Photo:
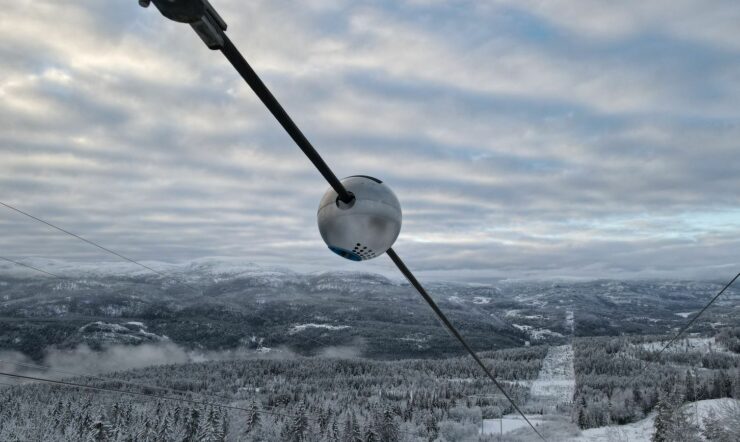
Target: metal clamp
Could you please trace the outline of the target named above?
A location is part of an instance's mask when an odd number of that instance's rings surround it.
[[[139,4],[143,7],[148,7],[150,3],[154,3],[157,8],[165,17],[178,22],[191,24],[191,26],[209,48],[215,50],[224,48],[224,32],[227,28],[227,25],[209,2],[208,0],[139,0]]]

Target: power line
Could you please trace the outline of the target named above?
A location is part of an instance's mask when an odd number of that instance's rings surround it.
[[[216,407],[248,412],[255,411],[262,414],[270,415],[289,418],[296,418],[300,415],[265,410],[264,408],[258,407],[256,409],[246,408],[222,403],[202,401],[193,399],[157,395],[140,392],[135,392],[117,389],[91,385],[68,381],[48,379],[37,376],[22,375],[0,371],[0,376],[4,376],[17,379],[27,380],[70,387],[135,396],[140,397],[144,397],[175,402],[187,403],[196,405]],[[303,413],[307,420],[317,421],[320,419],[312,414]],[[417,435],[416,433],[399,429],[400,433],[412,435]],[[171,391],[182,392],[181,390],[170,389]],[[222,399],[230,400],[227,397]]]
[[[67,230],[52,223],[44,220],[4,202],[0,201],[0,205],[4,206],[7,208],[34,220],[75,238],[106,252],[138,266],[168,279],[174,280],[188,287],[197,292],[201,292],[201,290],[184,281],[180,281],[165,273],[157,270],[140,262],[119,253]]]
[[[208,0],[182,0],[178,1],[156,0],[140,0],[139,4],[143,7],[147,7],[153,2],[162,15],[173,21],[190,24],[209,49],[220,50],[298,146],[338,194],[340,199],[345,203],[349,203],[355,198],[338,179],[266,86],[226,35],[227,24],[213,7]]]
[[[26,264],[4,257],[0,256],[0,259],[29,269],[34,270],[38,272],[43,273],[52,277],[64,279],[64,277],[55,274],[38,268],[31,265]]]
[[[349,193],[330,168],[283,108],[242,55],[225,34],[221,32],[224,43],[220,49],[223,54],[251,88],[298,146],[337,193],[343,202],[348,203],[352,201],[354,197]]]
[[[200,396],[222,400],[233,400],[233,398],[228,398],[223,396],[213,395],[197,392],[193,392],[166,387],[162,387],[153,385],[128,381],[107,377],[103,377],[90,374],[57,369],[47,366],[36,364],[0,360],[0,364],[8,364],[23,367],[49,371],[67,375],[93,379],[105,382],[115,382],[142,388],[185,394],[195,394]]]
[[[251,67],[225,33],[226,25],[212,8],[207,7],[205,19],[215,22],[219,27],[211,27],[217,34],[209,45],[207,36],[204,40],[211,49],[219,49],[288,133],[308,157],[314,165],[327,180],[337,193],[342,201],[350,202],[353,198],[336,177],[333,172],[320,156]],[[546,440],[535,428],[505,391],[495,378],[434,302],[392,249],[386,251],[401,271],[418,290],[437,315],[471,355],[534,431],[544,440]],[[196,27],[193,28],[203,37]],[[160,7],[161,12],[168,16]]]
[[[0,259],[13,263],[26,268],[58,278],[65,279],[65,278],[43,270],[33,266],[27,265],[23,263],[19,262],[0,256]],[[303,335],[302,334],[300,338],[312,341],[320,345],[325,346],[331,346],[331,344],[327,342],[318,339]],[[49,367],[45,367],[41,366],[43,368],[50,369]],[[67,373],[70,374],[74,374],[76,373]],[[1,359],[0,362],[4,362]],[[84,376],[90,376],[86,374]],[[82,376],[84,375],[75,374]],[[151,388],[157,388],[155,387],[150,387]]]
[[[684,327],[682,327],[679,331],[657,354],[656,357],[660,357],[660,355],[678,339],[685,331],[689,329],[698,318],[720,297],[740,276],[739,272],[735,277],[724,286]]]
[[[234,398],[198,392],[189,391],[168,387],[163,387],[147,384],[108,377],[97,376],[90,374],[57,369],[47,366],[37,364],[0,360],[0,364],[6,364],[29,368],[39,369],[82,378],[87,378],[97,380],[103,382],[111,382],[123,384],[141,388],[146,388],[154,390],[165,391],[187,395],[197,395],[205,398],[209,398],[224,401],[233,401]],[[277,408],[276,406],[263,406],[260,408],[263,410],[268,409],[273,410]]]
[[[386,252],[391,259],[401,272],[424,299],[438,317],[449,331],[462,345],[465,349],[473,358],[485,373],[532,429],[543,441],[547,441],[544,437],[535,427],[521,410],[483,362],[441,310],[397,254],[391,247]]]
[[[29,265],[6,258],[0,256],[0,260],[1,259],[38,272],[62,279],[67,279],[63,277],[46,271],[33,266]],[[331,344],[329,343],[309,336],[301,335],[301,338],[312,341],[320,345],[325,346],[331,346]],[[87,374],[70,373],[66,373],[70,374],[82,376],[86,376],[95,377]],[[52,369],[48,367],[40,366],[39,367],[51,370]],[[148,386],[150,388],[156,388],[158,387]],[[0,360],[0,363],[5,361]],[[23,365],[18,363],[16,364]]]
[[[484,364],[445,316],[409,270],[391,248],[387,253],[405,276],[419,292],[453,335],[457,338],[490,378],[511,404],[541,439],[546,440],[532,424]],[[169,278],[169,276],[123,256],[119,254],[34,216],[1,202],[4,206],[31,218],[102,249],[108,251],[129,261]],[[127,381],[108,379],[109,381],[155,389],[188,394],[192,393],[169,388],[133,383]],[[2,259],[36,271],[56,277],[60,277],[49,272],[5,258]],[[0,373],[3,375],[68,385],[72,385],[74,383],[63,383],[59,381],[44,380],[43,378],[33,379],[33,377]],[[108,391],[116,391],[126,394],[144,395],[154,397],[161,397],[152,395],[108,389]],[[84,386],[75,384],[74,386],[84,388],[101,389],[97,387]],[[199,393],[195,393],[207,397],[217,397],[222,400],[226,398]],[[53,371],[61,371],[42,366],[36,366]],[[12,363],[17,365],[28,366],[34,364]],[[85,376],[78,373],[66,372],[66,374]],[[204,401],[198,401],[186,400],[193,403]],[[92,378],[106,379],[87,375]],[[312,338],[307,338],[316,342],[319,342]],[[177,400],[177,398],[169,398],[169,400]]]
[[[157,395],[96,386],[67,381],[47,379],[36,376],[30,376],[4,372],[0,371],[0,375],[12,378],[28,380],[79,388],[122,394],[141,397],[146,397],[163,400],[187,403],[204,406],[211,406],[237,410],[244,411],[251,411],[250,409],[226,404],[216,403],[191,399]],[[258,409],[259,413],[274,415],[284,417],[298,417],[295,415],[275,412]]]
[[[686,332],[693,324],[716,300],[740,277],[740,273],[739,273],[731,280],[713,297],[710,300],[700,311],[679,330],[658,352],[653,355],[656,361],[660,360],[660,356]],[[635,378],[639,378],[646,374],[650,365],[650,361],[645,361],[645,365]]]
[[[191,0],[189,4],[182,3],[176,4],[159,0],[152,1],[164,16],[175,21],[190,23],[195,31],[210,49],[219,49],[288,133],[337,193],[342,201],[349,203],[353,198],[288,115],[266,86],[233,44],[225,33],[227,25],[207,0]],[[492,374],[442,312],[393,250],[389,248],[387,252],[399,269],[419,292],[452,334],[456,337],[511,403],[540,438],[545,439],[536,429],[504,390]],[[150,0],[144,0],[140,5],[148,6]]]
[[[84,377],[105,382],[115,382],[136,387],[144,388],[148,388],[153,390],[166,391],[188,395],[196,395],[208,398],[223,400],[233,400],[233,398],[199,392],[182,390],[169,387],[164,387],[119,379],[66,370],[57,369],[44,365],[2,360],[0,358],[0,364],[9,364],[23,367],[49,371],[72,376]],[[302,338],[310,340],[322,345],[327,345],[329,344],[307,336],[302,336]],[[262,406],[261,410],[270,409],[275,409],[278,407],[272,406]],[[16,386],[19,384],[3,384],[10,386]],[[410,434],[416,434],[414,433],[405,431],[400,432]],[[149,395],[153,397],[158,397],[160,396]],[[507,396],[510,401],[512,400]]]

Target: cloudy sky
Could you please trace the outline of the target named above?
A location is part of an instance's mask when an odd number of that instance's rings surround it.
[[[229,35],[339,176],[368,173],[391,184],[404,206],[404,226],[395,248],[411,268],[430,278],[729,278],[740,265],[740,6],[736,0],[581,1],[577,0],[424,1],[258,1],[212,0],[229,25]],[[302,270],[353,269],[388,273],[393,265],[384,257],[362,264],[348,263],[327,251],[316,229],[315,213],[327,185],[218,51],[209,51],[189,27],[166,20],[152,7],[143,10],[134,0],[99,1],[17,0],[4,4],[0,20],[0,199],[136,259],[180,262],[207,257],[229,257]],[[35,257],[97,262],[113,258],[0,207],[0,256],[22,259]]]

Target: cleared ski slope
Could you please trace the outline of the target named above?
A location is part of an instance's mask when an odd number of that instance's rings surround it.
[[[533,401],[539,401],[545,406],[552,407],[551,412],[555,412],[554,407],[558,405],[567,405],[571,403],[575,389],[574,356],[572,345],[563,345],[550,348],[545,358],[541,369],[537,379],[532,383],[530,391]]]
[[[531,395],[530,404],[535,403],[541,404],[542,410],[546,413],[557,413],[557,405],[569,405],[572,401],[575,385],[575,380],[573,362],[574,355],[572,345],[554,346],[549,349],[537,378],[532,384],[530,388]],[[497,434],[510,432],[527,426],[526,422],[518,415],[507,415],[500,419],[484,419],[482,426],[481,434]],[[526,415],[536,426],[542,419],[542,415]]]

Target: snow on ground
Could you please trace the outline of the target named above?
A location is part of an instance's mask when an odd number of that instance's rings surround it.
[[[127,322],[123,325],[114,323],[109,323],[102,321],[95,321],[87,324],[79,328],[79,332],[83,334],[85,338],[110,343],[139,343],[145,341],[165,341],[170,339],[165,335],[159,335],[146,331],[146,326],[140,322]]]
[[[546,436],[550,441],[587,442],[649,442],[654,431],[654,425],[655,413],[651,413],[648,417],[632,424],[607,426],[589,429],[578,432],[567,416],[541,415],[526,415],[532,424],[541,428],[549,422],[557,425],[549,427],[550,432],[546,432]],[[487,419],[483,421],[481,428],[482,434],[494,434],[515,432],[517,440],[538,441],[540,440],[528,427],[525,421],[518,415],[506,415],[501,419]],[[733,405],[740,406],[740,402],[734,399],[724,398],[694,402],[684,405],[691,418],[698,419],[698,426],[703,430],[703,421],[711,409],[717,415],[721,414],[721,410]]]
[[[289,330],[288,334],[294,334],[305,330],[309,328],[319,328],[333,331],[346,329],[351,327],[344,325],[319,324],[313,323],[308,323],[306,324],[299,324],[294,326]]]
[[[533,403],[540,403],[551,412],[555,412],[556,406],[560,404],[569,404],[572,400],[575,387],[575,381],[573,361],[574,357],[572,345],[550,347],[537,378],[531,383],[530,390]],[[502,431],[505,433],[529,426],[518,414],[505,415],[502,419],[484,419],[482,425],[482,434],[498,434]],[[527,415],[528,419],[536,426],[546,419],[540,415]]]
[[[674,314],[683,318],[687,318],[691,315],[697,312],[693,311],[691,312],[682,312],[676,313]]]
[[[524,419],[518,414],[510,414],[508,415],[504,415],[502,419],[484,419],[481,430],[481,434],[503,434],[522,428],[528,427],[528,425]],[[541,416],[535,416],[527,415],[527,417],[533,425],[537,426],[542,420]]]
[[[654,425],[655,413],[651,413],[649,416],[642,420],[634,423],[618,426],[609,426],[583,430],[581,436],[573,439],[574,441],[583,442],[587,441],[592,442],[606,442],[619,441],[642,442],[649,442],[654,430]],[[687,409],[692,417],[698,416],[700,426],[703,430],[703,420],[711,410],[716,411],[722,407],[730,405],[734,400],[732,399],[725,398],[717,399],[705,400],[687,404],[683,407]]]
[[[520,330],[525,332],[529,335],[530,339],[534,341],[541,340],[549,336],[554,337],[563,337],[563,335],[557,332],[548,329],[540,328],[536,328],[532,326],[528,325],[512,324],[512,326]]]
[[[533,397],[543,401],[548,405],[569,404],[572,400],[575,388],[575,378],[573,361],[574,357],[572,345],[564,345],[560,346],[554,346],[549,349],[537,378],[531,385],[530,392]]]
[[[130,329],[121,325],[112,323],[106,323],[102,321],[97,321],[92,323],[87,324],[79,328],[79,332],[86,332],[92,330],[97,331],[118,332],[127,333],[132,331]]]
[[[708,352],[712,351],[719,352],[726,352],[727,350],[723,345],[716,343],[714,337],[705,337],[701,338],[687,338],[676,341],[672,346],[665,350],[667,352],[680,352],[693,351]],[[668,341],[654,341],[641,344],[644,349],[652,351],[660,351]]]
[[[575,326],[574,317],[574,312],[570,310],[566,312],[566,321],[565,319],[566,329],[570,330],[572,335],[574,332],[574,324]]]

